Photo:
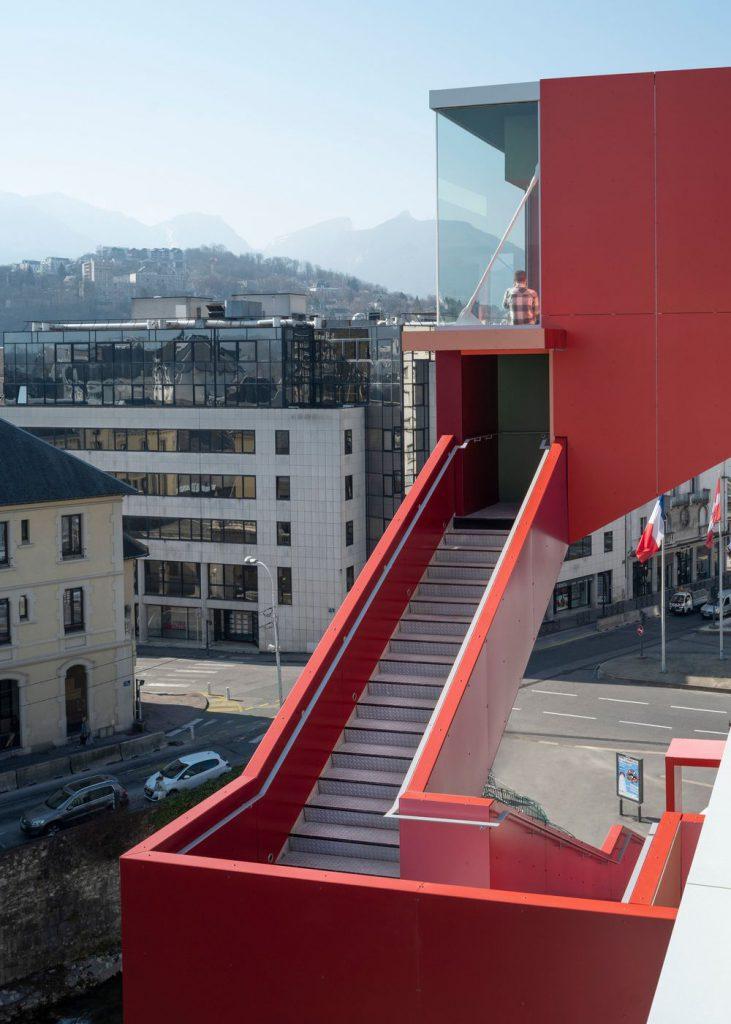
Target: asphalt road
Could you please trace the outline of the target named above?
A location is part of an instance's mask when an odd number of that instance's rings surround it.
[[[609,658],[639,650],[635,625],[600,634],[588,629],[542,639],[533,653],[493,768],[497,780],[542,803],[551,819],[588,841],[601,842],[609,826],[618,819],[618,802],[614,794],[614,752],[634,753],[645,759],[645,802],[640,829],[663,812],[663,753],[672,736],[724,737],[731,718],[731,693],[692,691],[597,680],[596,665]],[[116,776],[130,792],[132,807],[143,804],[142,784],[152,772],[183,752],[212,748],[237,765],[247,762],[279,706],[274,661],[265,657],[212,655],[146,648],[139,655],[136,674],[145,680],[143,695],[163,696],[176,707],[176,725],[167,731],[171,746],[154,754],[100,769]],[[0,796],[0,843],[7,847],[24,841],[17,824],[22,809],[41,801],[60,784],[58,780]],[[698,632],[699,618],[668,620],[668,658],[676,650],[716,650],[718,638]],[[713,782],[710,772],[688,772],[684,795],[687,810],[704,808]],[[287,658],[282,668],[283,692],[288,694],[307,659]],[[649,656],[657,656],[658,621],[648,619],[644,646]],[[209,703],[206,711],[175,703],[175,697],[203,693]]]

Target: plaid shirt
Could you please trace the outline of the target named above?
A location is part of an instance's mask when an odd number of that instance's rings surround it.
[[[538,322],[540,311],[540,305],[537,292],[525,286],[514,285],[506,290],[503,300],[503,308],[508,310],[510,323],[514,325],[534,324]]]

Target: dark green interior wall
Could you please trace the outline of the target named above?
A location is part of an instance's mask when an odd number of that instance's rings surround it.
[[[539,445],[542,437],[550,431],[548,355],[507,355],[498,357],[499,496],[501,501],[522,502],[531,481],[540,457]]]

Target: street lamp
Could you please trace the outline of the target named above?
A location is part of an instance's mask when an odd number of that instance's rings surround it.
[[[244,564],[261,567],[266,572],[270,579],[272,594],[272,614],[274,638],[274,649],[276,665],[279,702],[280,709],[283,703],[283,694],[281,670],[276,603],[276,595],[274,579],[270,570],[266,564],[262,561],[253,556],[247,556],[243,558]]]

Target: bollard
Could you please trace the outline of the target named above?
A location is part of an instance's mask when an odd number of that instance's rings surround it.
[[[190,735],[190,741],[193,742],[195,741],[195,727],[192,723],[188,727]]]
[[[230,687],[226,687],[226,698],[229,702],[231,699],[231,691]]]
[[[211,686],[212,686],[211,682],[208,682],[207,685],[207,691],[208,695],[211,695],[212,689],[211,691]]]

